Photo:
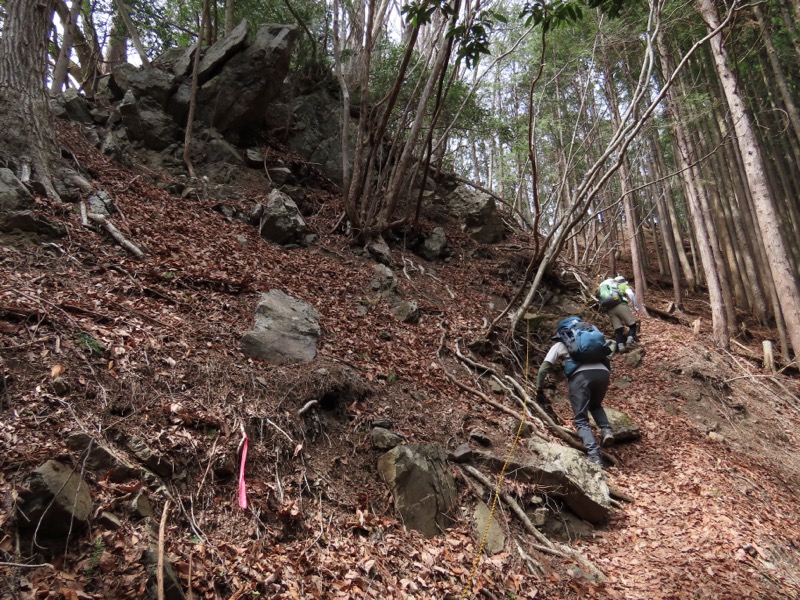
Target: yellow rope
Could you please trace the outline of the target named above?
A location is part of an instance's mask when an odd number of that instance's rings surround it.
[[[470,573],[461,596],[459,600],[464,600],[470,592],[472,586],[478,563],[483,553],[488,535],[489,530],[499,498],[500,490],[505,473],[512,457],[516,446],[521,435],[522,429],[526,421],[529,373],[530,329],[530,320],[526,319],[527,326],[526,339],[525,382],[525,388],[526,392],[523,404],[522,413],[517,431],[511,447],[506,457],[495,488],[488,518],[477,553],[474,559]]]

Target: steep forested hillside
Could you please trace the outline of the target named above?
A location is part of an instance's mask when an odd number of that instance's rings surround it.
[[[800,481],[797,380],[760,370],[758,340],[729,354],[715,350],[708,336],[708,302],[700,295],[687,299],[687,316],[704,322],[697,337],[689,326],[645,317],[642,329],[643,361],[638,365],[616,356],[607,406],[625,411],[643,430],[640,441],[614,446],[605,476],[620,500],[606,523],[592,526],[553,506],[544,531],[561,549],[531,538],[505,504],[494,515],[509,535],[502,551],[475,561],[479,546],[471,509],[481,494],[458,463],[448,464],[457,481],[459,510],[453,527],[429,540],[405,529],[375,468],[380,453],[370,446],[371,425],[382,421],[406,440],[454,449],[479,433],[501,457],[511,448],[520,407],[489,388],[488,380],[456,358],[457,351],[520,379],[541,360],[551,330],[532,330],[529,345],[504,333],[488,349],[475,345],[493,308],[515,292],[525,266],[516,238],[495,246],[481,246],[447,224],[454,252],[449,262],[431,263],[391,242],[399,295],[419,300],[422,317],[416,324],[399,321],[369,283],[376,263],[332,230],[338,215],[336,201],[320,194],[320,210],[309,220],[320,241],[311,247],[286,250],[259,237],[258,230],[213,211],[219,198],[183,199],[154,187],[153,172],[114,166],[68,126],[61,140],[115,197],[124,232],[148,253],[139,261],[102,232],[81,227],[79,213],[44,202],[39,210],[65,223],[69,236],[55,243],[20,233],[5,235],[2,248],[3,406],[2,510],[3,594],[9,597],[123,598],[157,590],[153,566],[162,551],[186,597],[457,598],[469,588],[476,597],[792,597],[800,590],[795,492]],[[319,310],[322,333],[317,359],[304,365],[274,366],[242,356],[238,340],[250,327],[259,293],[278,288],[306,300]],[[88,484],[92,503],[88,528],[77,528],[58,541],[32,536],[18,502],[29,473],[50,458],[72,466]],[[144,462],[161,476],[142,479],[139,472],[117,477],[119,468],[93,468],[81,433],[137,465],[142,458],[131,441],[137,439],[154,454]],[[248,509],[236,504],[242,427],[249,437],[246,471]],[[566,301],[580,299],[572,274],[557,268],[547,284]],[[525,507],[543,491],[507,476],[503,489]],[[569,427],[570,413],[562,388],[552,391],[555,415]],[[538,435],[557,440],[534,416],[528,419]],[[653,306],[667,305],[670,290],[653,291]],[[604,328],[603,317],[588,306],[578,305]],[[247,181],[238,181],[235,189],[247,197]],[[313,399],[320,404],[298,414]]]
[[[633,3],[616,0],[379,3],[294,0],[6,0],[0,3],[0,542],[0,596],[15,598],[544,598],[800,598],[797,525],[800,311],[800,81],[800,5],[786,0]],[[593,295],[600,281],[622,273],[633,283],[640,308],[640,344],[614,355],[607,405],[616,439],[599,456],[577,436],[561,370],[536,394],[534,380],[560,318],[578,313],[621,343]]]

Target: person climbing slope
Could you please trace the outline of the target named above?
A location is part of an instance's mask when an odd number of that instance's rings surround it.
[[[638,339],[638,330],[639,324],[630,307],[638,314],[640,309],[637,303],[634,290],[624,277],[618,275],[617,277],[604,280],[599,286],[596,295],[600,307],[607,312],[615,335],[616,351],[621,353],[625,352],[635,345]],[[627,336],[624,330],[628,327]]]
[[[547,405],[543,386],[548,373],[555,364],[562,363],[568,382],[569,397],[573,413],[575,427],[587,451],[589,461],[602,467],[603,465],[600,449],[614,442],[613,431],[602,405],[610,380],[610,362],[608,357],[611,353],[610,344],[596,326],[586,323],[580,316],[572,316],[561,320],[556,329],[556,335],[551,338],[556,343],[551,346],[539,368],[536,386],[536,402],[540,405]],[[599,446],[592,430],[588,417],[590,413],[601,432],[601,441]]]

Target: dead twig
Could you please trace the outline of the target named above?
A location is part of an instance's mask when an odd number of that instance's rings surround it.
[[[542,533],[536,528],[516,501],[506,493],[501,492],[500,499],[506,504],[522,523],[525,528],[541,545],[536,549],[564,559],[566,555],[555,548],[554,544]],[[489,489],[493,489],[494,486],[487,476],[476,468],[470,465],[461,465],[462,470]]]
[[[120,231],[103,215],[95,213],[88,213],[88,218],[93,221],[102,225],[111,236],[124,248],[140,259],[144,257],[144,252],[135,245],[124,237]]]
[[[312,400],[308,402],[297,412],[298,416],[302,416],[312,408],[317,405],[318,405],[318,400]]]
[[[164,544],[166,523],[170,501],[168,498],[165,502],[160,523],[159,531],[157,569],[157,588],[158,600],[165,600],[164,581]]]
[[[53,569],[55,568],[51,563],[30,564],[7,562],[0,562],[0,567],[4,567],[25,569],[48,568]]]
[[[295,442],[291,436],[282,429],[276,424],[268,418],[265,418],[265,421],[268,423],[278,431],[281,433],[288,439],[290,443],[295,444]]]

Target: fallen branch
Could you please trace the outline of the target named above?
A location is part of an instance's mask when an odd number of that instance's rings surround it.
[[[93,221],[102,225],[111,236],[124,248],[138,258],[144,258],[144,253],[138,247],[126,239],[118,229],[103,215],[95,213],[88,213],[88,218]]]
[[[630,503],[634,503],[634,498],[626,494],[612,485],[608,484],[609,494],[612,498],[625,502]]]
[[[541,545],[536,547],[537,550],[562,558],[567,557],[564,553],[557,550],[554,544],[542,533],[535,527],[518,503],[510,496],[506,493],[501,493],[500,498],[511,510],[522,523],[525,528]],[[461,468],[468,474],[487,488],[492,489],[495,487],[487,476],[471,465],[461,465]]]
[[[282,429],[276,424],[268,418],[265,418],[265,421],[275,428],[275,429],[281,433],[288,439],[290,443],[295,444],[295,442],[291,436]]]
[[[0,562],[0,567],[18,568],[25,569],[31,569],[42,568],[46,567],[52,569],[56,568],[52,564],[48,563],[32,564],[17,563],[9,562]]]
[[[164,544],[166,523],[170,502],[168,498],[165,502],[160,523],[159,531],[157,569],[157,594],[158,600],[165,600],[164,581]]]
[[[605,582],[607,578],[603,572],[580,552],[565,545],[556,546],[536,528],[516,501],[508,494],[502,493],[500,497],[520,520],[527,531],[541,542],[542,546],[532,545],[536,550],[562,558],[572,558],[578,562],[600,582]],[[488,478],[475,468],[469,465],[461,465],[465,471],[489,488],[493,487]]]
[[[307,412],[313,407],[317,405],[318,405],[318,400],[312,400],[308,402],[297,412],[298,416],[302,416]]]

